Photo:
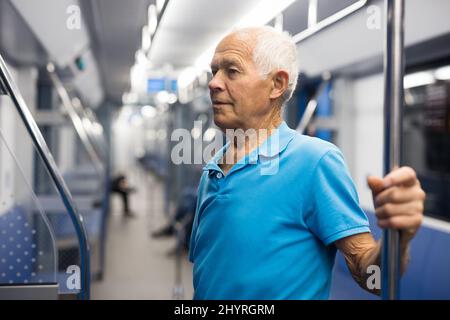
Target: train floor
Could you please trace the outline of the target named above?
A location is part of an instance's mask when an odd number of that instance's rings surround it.
[[[163,185],[155,179],[138,168],[135,168],[126,174],[131,186],[136,187],[136,192],[130,196],[130,207],[136,217],[128,218],[123,217],[121,199],[116,195],[112,195],[111,212],[108,228],[108,236],[106,244],[106,262],[103,279],[92,282],[91,299],[172,299],[176,276],[175,253],[175,241],[174,237],[159,239],[150,238],[150,233],[164,226],[168,222],[163,210]],[[182,285],[184,292],[183,299],[191,299],[193,295],[192,280],[192,266],[185,253],[182,258]]]

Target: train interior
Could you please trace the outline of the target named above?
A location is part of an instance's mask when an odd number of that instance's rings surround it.
[[[380,0],[285,0],[281,1],[135,0],[0,0],[0,299],[191,299],[193,295],[192,268],[187,252],[196,204],[196,191],[205,161],[204,155],[215,142],[224,142],[214,121],[208,87],[210,59],[219,40],[234,28],[250,25],[268,25],[289,32],[296,42],[300,65],[299,82],[292,99],[283,107],[283,118],[290,127],[302,133],[331,142],[341,149],[358,192],[360,204],[368,216],[374,236],[378,239],[382,233],[375,220],[372,194],[365,181],[368,175],[383,175],[383,59],[385,31],[385,2]],[[407,0],[405,7],[405,67],[401,162],[414,168],[427,195],[423,225],[411,244],[411,262],[401,281],[400,295],[402,299],[450,299],[450,153],[450,2],[445,0]],[[338,254],[334,266],[330,299],[380,299],[360,288],[353,280],[342,255]],[[177,129],[187,130],[192,152],[174,160],[180,140]]]

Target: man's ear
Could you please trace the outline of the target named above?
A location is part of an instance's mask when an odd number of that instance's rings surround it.
[[[271,99],[277,99],[282,96],[287,89],[288,88],[289,80],[289,74],[284,70],[279,70],[273,74],[272,79],[272,83],[273,85],[272,90],[270,96]]]

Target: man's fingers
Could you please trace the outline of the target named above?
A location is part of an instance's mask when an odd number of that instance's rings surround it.
[[[384,219],[380,219],[378,220],[378,224],[380,228],[386,229],[391,228],[389,229],[406,230],[417,230],[420,226],[422,224],[423,216],[421,215],[416,215],[412,216],[396,216]]]
[[[394,217],[401,216],[409,218],[414,215],[422,215],[423,209],[423,201],[415,201],[412,202],[397,204],[388,203],[376,208],[375,213],[378,219],[388,219]]]
[[[403,185],[406,186],[412,186],[416,183],[417,179],[416,173],[415,172],[412,168],[408,167],[405,167],[407,166],[396,169],[395,169],[388,174],[383,178],[383,182],[384,182],[386,188],[393,186]]]
[[[384,190],[385,186],[383,179],[380,178],[375,176],[369,176],[367,179],[368,186],[370,187],[374,196],[378,194],[382,191]]]
[[[372,178],[368,180],[374,195],[375,212],[378,220],[378,225],[382,228],[386,228],[401,230],[405,232],[409,232],[413,235],[421,225],[423,217],[425,193],[422,189],[419,181],[414,170],[409,167],[403,167],[399,168],[395,168],[387,175],[383,179],[379,179]]]
[[[425,198],[425,193],[420,187],[418,182],[415,187],[391,187],[383,191],[376,196],[374,200],[375,202],[375,206],[381,206],[387,203],[398,203],[396,204],[408,202],[414,200],[419,200],[423,201]]]

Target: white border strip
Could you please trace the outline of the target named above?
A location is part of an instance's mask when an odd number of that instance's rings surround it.
[[[448,222],[438,219],[426,216],[424,216],[423,223],[423,225],[432,229],[435,229],[450,234],[450,222]]]

